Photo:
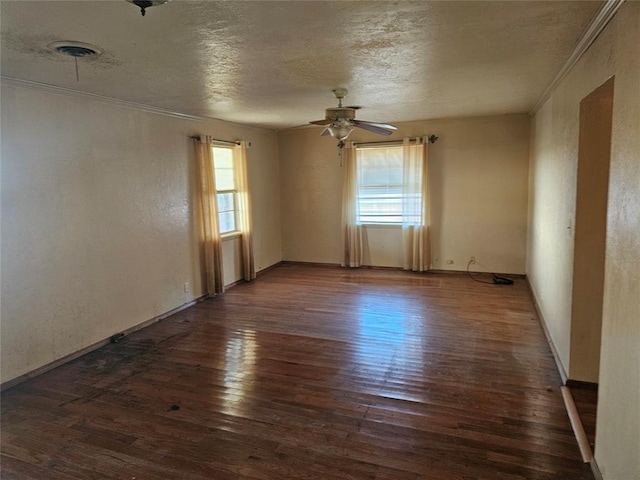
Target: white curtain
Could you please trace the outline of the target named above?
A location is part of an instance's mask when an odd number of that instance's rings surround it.
[[[212,144],[212,138],[202,134],[198,139],[194,139],[196,159],[198,168],[199,185],[198,194],[201,210],[201,218],[202,222],[201,237],[203,243],[205,258],[206,292],[211,296],[224,292],[222,253],[222,245],[218,222],[216,189],[215,184],[215,171],[213,163]]]
[[[403,219],[402,223],[403,249],[403,266],[404,270],[421,271],[429,270],[431,261],[430,257],[428,179],[428,138],[418,138],[413,142],[407,138],[403,140]]]
[[[234,149],[234,157],[237,186],[237,193],[239,229],[241,233],[242,259],[243,267],[243,276],[246,281],[250,281],[256,278],[253,248],[253,229],[252,204],[248,176],[247,153],[247,142],[243,141]]]
[[[359,267],[362,263],[363,242],[362,237],[362,227],[358,222],[357,179],[357,174],[355,148],[354,142],[347,142],[342,150],[342,156],[344,172],[342,208],[342,227],[343,257],[341,264],[345,267]]]

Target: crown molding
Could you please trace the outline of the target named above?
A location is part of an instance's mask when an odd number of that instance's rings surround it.
[[[108,105],[136,110],[141,112],[154,113],[157,115],[163,115],[167,117],[180,118],[184,120],[192,120],[202,122],[219,122],[228,125],[232,125],[248,129],[262,131],[275,131],[274,129],[250,124],[230,121],[212,117],[206,117],[202,115],[191,115],[187,113],[177,112],[164,108],[129,101],[92,93],[88,93],[63,87],[57,87],[46,83],[34,82],[27,80],[0,75],[0,83],[4,85],[32,90],[59,95],[64,95],[83,99]]]
[[[530,112],[531,116],[535,115],[538,111],[549,98],[553,92],[595,40],[626,0],[606,0],[589,24],[583,32],[572,52],[565,62],[560,70],[553,80],[547,87]]]
[[[240,123],[204,116],[193,115],[153,106],[85,92],[38,82],[19,79],[11,77],[0,76],[0,83],[4,85],[55,94],[76,97],[108,105],[131,109],[139,111],[188,120],[209,122],[213,121],[245,128],[266,131],[272,130],[267,128],[254,125]]]
[[[101,95],[83,92],[63,87],[9,77],[2,76],[0,79],[2,84],[15,87],[62,95],[78,97],[97,102],[136,110],[184,119],[205,121],[218,120],[213,118],[186,114],[154,106],[127,101]]]

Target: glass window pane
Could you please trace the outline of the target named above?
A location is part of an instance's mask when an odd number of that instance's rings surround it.
[[[225,168],[233,168],[233,152],[232,148],[224,147],[219,147],[213,146],[213,154],[214,160],[216,167]]]
[[[235,177],[233,157],[233,151],[231,148],[221,147],[213,147],[213,159],[215,171],[215,181],[217,190],[235,190]]]
[[[234,231],[236,230],[235,213],[234,211],[228,211],[226,212],[219,212],[219,223],[220,233],[222,234]]]
[[[235,194],[236,192],[226,192],[217,194],[217,202],[220,232],[221,234],[230,232],[236,230]]]
[[[234,174],[234,170],[224,169],[220,169],[216,168],[215,171],[216,190],[235,190]]]
[[[217,206],[219,212],[227,211],[231,211],[235,210],[234,192],[229,192],[227,193],[221,193],[217,194]]]

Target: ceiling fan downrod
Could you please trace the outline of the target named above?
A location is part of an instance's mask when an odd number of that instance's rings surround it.
[[[126,0],[126,1],[135,5],[139,7],[141,11],[141,16],[145,16],[147,8],[158,5],[162,5],[166,3],[171,0]]]

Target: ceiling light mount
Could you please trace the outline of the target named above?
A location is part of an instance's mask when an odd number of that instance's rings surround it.
[[[339,108],[342,108],[342,101],[348,94],[348,89],[344,88],[337,88],[332,90],[332,91],[339,102]]]
[[[145,17],[146,9],[153,6],[162,5],[167,3],[171,0],[126,0],[126,1],[135,5],[139,7],[141,11],[141,15]]]

